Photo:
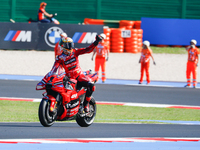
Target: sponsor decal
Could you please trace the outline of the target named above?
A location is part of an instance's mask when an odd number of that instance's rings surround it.
[[[69,116],[75,115],[77,112],[79,108],[80,107],[77,107],[72,109],[66,114]]]
[[[74,93],[71,97],[72,99],[77,97],[77,92],[75,95]]]
[[[79,99],[75,99],[77,100],[74,100],[66,104],[66,108],[69,109],[71,109],[77,107],[79,104]],[[74,93],[74,95],[75,95],[75,94]],[[73,95],[72,94],[72,96],[73,96]],[[77,95],[76,94],[76,96],[77,96]]]
[[[68,70],[72,70],[72,69],[76,68],[76,65],[75,65],[71,67],[68,67]]]
[[[54,48],[56,44],[60,39],[60,34],[64,32],[63,31],[61,28],[57,27],[52,27],[48,29],[45,34],[44,37],[46,44],[49,45],[49,46]]]
[[[122,38],[130,38],[131,36],[131,30],[122,30],[121,35]]]
[[[65,65],[69,64],[76,61],[76,58],[74,57],[72,58],[71,59],[64,62]]]
[[[96,32],[91,33],[93,32],[76,32],[73,36],[72,38],[75,44],[76,43],[81,43],[86,44],[87,43],[88,44],[93,43],[97,34]]]
[[[17,30],[10,30],[4,39],[4,41],[8,41],[19,42],[31,42],[31,37],[32,33],[31,31]]]

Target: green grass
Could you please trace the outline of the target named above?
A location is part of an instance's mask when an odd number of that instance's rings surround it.
[[[97,113],[96,117],[95,122],[143,122],[141,121],[132,121],[135,120],[172,120],[176,121],[180,120],[185,121],[200,121],[200,110],[186,109],[163,108],[151,108],[141,107],[123,106],[101,105],[97,105]],[[10,101],[0,101],[0,122],[37,122],[39,121],[38,116],[38,111],[39,103],[32,102]],[[151,122],[144,122],[147,123],[153,123]]]
[[[168,54],[187,54],[187,52],[184,47],[159,47],[151,46],[151,48],[154,54],[155,53],[160,54],[165,54],[163,53]]]
[[[39,103],[30,102],[16,101],[0,101],[0,122],[35,122],[39,121],[38,116],[38,111]]]
[[[140,121],[130,121],[133,120],[167,120],[180,121],[178,120],[185,121],[200,121],[200,110],[188,109],[167,108],[162,108],[146,107],[142,107],[122,106],[118,106],[102,105],[98,105],[98,109],[96,119],[96,121],[107,122],[142,122]]]

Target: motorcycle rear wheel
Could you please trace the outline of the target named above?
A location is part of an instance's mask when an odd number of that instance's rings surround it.
[[[49,127],[53,125],[56,119],[57,114],[58,113],[54,114],[51,112],[50,111],[50,101],[46,100],[42,100],[40,104],[38,114],[40,122],[44,127]]]
[[[82,127],[86,127],[90,126],[93,122],[95,118],[97,109],[95,99],[92,97],[89,103],[89,107],[90,109],[88,114],[85,114],[87,115],[83,117],[79,114],[77,114],[76,119],[77,124]]]

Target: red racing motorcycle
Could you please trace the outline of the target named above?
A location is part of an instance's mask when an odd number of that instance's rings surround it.
[[[61,121],[76,120],[77,124],[82,127],[86,127],[90,126],[93,122],[95,118],[97,109],[95,99],[92,97],[89,103],[89,112],[85,114],[83,107],[83,103],[85,99],[86,90],[88,90],[84,87],[79,87],[76,80],[67,78],[63,68],[59,67],[56,73],[49,72],[36,86],[36,90],[45,90],[47,91],[43,93],[43,97],[40,103],[39,108],[38,114],[40,122],[44,127],[49,127],[53,125],[55,121]],[[68,96],[69,94],[70,102],[66,103],[59,92],[59,90],[64,87],[66,89]],[[97,74],[92,74],[91,71],[87,71],[86,70],[85,75],[91,79],[91,81],[95,83],[97,80]]]

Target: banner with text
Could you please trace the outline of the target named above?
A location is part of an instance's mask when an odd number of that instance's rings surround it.
[[[62,24],[58,25],[54,24],[30,23],[32,24],[24,23],[0,23],[0,48],[3,49],[24,49],[45,50],[53,50],[56,44],[60,39],[60,34],[64,32],[66,32],[68,36],[72,38],[74,42],[76,48],[79,48],[88,46],[94,41],[97,34],[103,33],[103,26],[101,25],[88,25],[66,24]]]
[[[0,48],[3,49],[35,49],[38,41],[38,35],[37,24],[19,23],[0,23]]]
[[[38,37],[39,43],[38,41],[37,49],[45,50],[48,49],[52,49],[54,48],[56,43],[60,40],[60,34],[64,32],[67,33],[68,37],[70,37],[73,39],[75,47],[77,48],[84,47],[88,46],[94,41],[97,34],[103,33],[103,26],[101,25],[87,25],[69,24],[54,25],[50,24],[38,24],[39,32],[39,39]]]

